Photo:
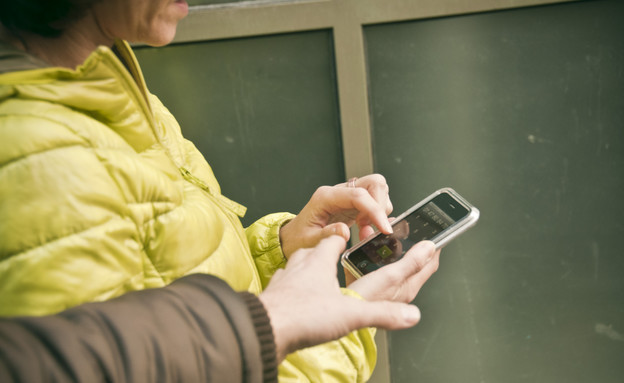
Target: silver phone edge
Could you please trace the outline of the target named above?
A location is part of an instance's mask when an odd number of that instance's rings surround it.
[[[449,187],[445,187],[437,190],[413,206],[397,217],[392,224],[396,223],[431,200],[431,199],[440,194],[446,192],[450,194],[470,211],[469,215],[460,221],[457,222],[455,227],[452,231],[441,237],[434,237],[432,240],[436,246],[436,249],[441,249],[453,239],[460,235],[476,224],[480,216],[480,211],[466,200],[453,189]],[[377,236],[379,232],[377,232],[348,249],[341,255],[341,265],[345,268],[353,275],[357,278],[361,278],[363,275],[347,258],[349,254],[364,245]]]

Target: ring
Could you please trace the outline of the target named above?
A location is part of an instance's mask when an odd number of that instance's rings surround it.
[[[356,186],[355,184],[358,178],[359,177],[351,177],[347,182],[347,187],[351,188],[355,188]]]

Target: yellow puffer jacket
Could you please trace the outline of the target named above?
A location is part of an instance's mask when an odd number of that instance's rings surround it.
[[[186,274],[200,272],[219,276],[236,289],[259,293],[284,261],[279,240],[279,227],[293,215],[286,213],[271,214],[244,230],[238,217],[244,214],[245,208],[223,196],[210,167],[194,145],[183,138],[177,122],[155,96],[149,94],[132,51],[125,42],[116,42],[114,50],[101,46],[76,70],[47,67],[33,58],[0,44],[0,315],[42,315],[57,312],[84,302],[105,300],[128,291],[163,286]],[[372,329],[352,333],[340,340],[291,354],[280,367],[280,382],[354,382],[367,380],[375,363],[376,354]]]

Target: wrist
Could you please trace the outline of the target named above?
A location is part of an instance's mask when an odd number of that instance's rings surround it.
[[[288,327],[283,320],[288,318],[281,313],[280,312],[280,308],[284,305],[279,303],[279,297],[272,297],[272,293],[264,291],[258,298],[267,312],[267,316],[269,320],[272,331],[272,335],[275,348],[275,358],[278,364],[292,351],[291,342],[292,337],[289,334]]]
[[[297,249],[293,249],[292,246],[288,246],[293,243],[287,239],[291,237],[291,233],[294,225],[292,223],[296,216],[283,222],[279,230],[279,239],[283,255],[286,259],[290,258],[290,255]]]

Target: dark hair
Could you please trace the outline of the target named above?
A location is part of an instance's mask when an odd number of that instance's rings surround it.
[[[84,11],[98,0],[0,0],[0,22],[6,28],[15,33],[19,33],[20,31],[33,33],[48,37],[55,37],[61,35],[67,25],[81,17]]]

